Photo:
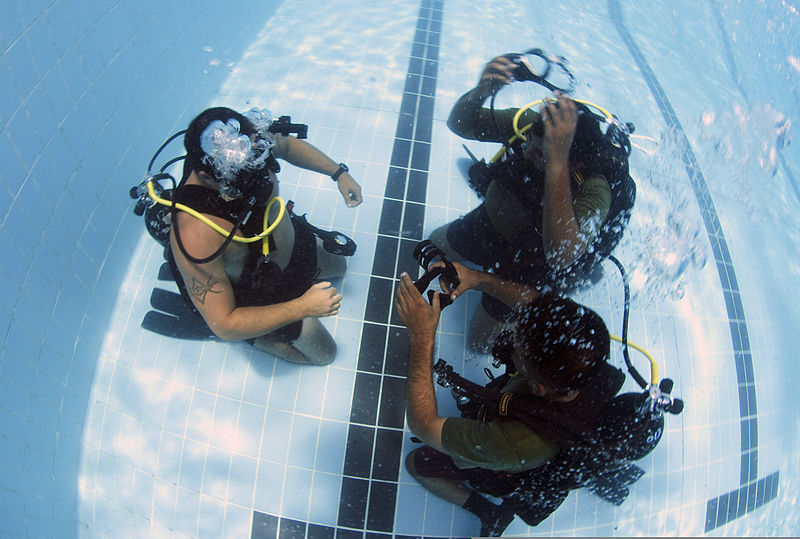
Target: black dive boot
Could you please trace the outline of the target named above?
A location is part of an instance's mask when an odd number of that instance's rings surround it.
[[[481,520],[481,526],[480,537],[499,537],[513,520],[515,515],[513,510],[505,504],[497,506],[476,492],[473,491],[468,499],[462,507],[474,514]]]

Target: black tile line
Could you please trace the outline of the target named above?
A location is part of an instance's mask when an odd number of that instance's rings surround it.
[[[304,522],[275,516],[255,511],[253,515],[251,539],[275,539],[279,537],[283,539],[373,539],[389,538],[402,539],[445,539],[444,537],[426,536],[408,536],[366,532],[352,528],[336,527]]]
[[[709,500],[707,507],[704,532],[708,532],[748,513],[775,499],[777,495],[779,483],[779,472],[777,471],[769,475],[743,485],[730,492]]]
[[[707,505],[706,526],[704,531],[710,531],[747,513],[774,499],[777,495],[779,480],[778,472],[756,481],[754,471],[757,466],[757,419],[754,417],[741,423],[741,439],[742,449],[740,481],[743,485],[738,489],[710,500]],[[754,383],[746,383],[752,380],[752,362],[747,360],[748,352],[735,350],[736,355],[740,400],[740,413],[743,418],[749,413],[749,407],[744,403],[755,402],[755,390]],[[748,94],[742,86],[733,50],[719,8],[718,2],[710,0],[711,9],[715,17],[725,51],[726,63],[734,84],[746,102],[750,101]],[[800,201],[800,190],[796,181],[784,158],[782,151],[778,148],[778,155],[784,171]],[[743,314],[740,322],[744,324]]]
[[[397,276],[403,271],[415,271],[410,251],[422,237],[425,195],[429,162],[434,99],[438,69],[438,51],[443,0],[422,0],[402,99],[378,230],[378,239],[365,310],[357,377],[370,387],[368,399],[354,394],[345,462],[362,477],[344,477],[337,522],[339,529],[392,533],[398,492],[397,481],[400,474],[405,404],[405,372],[403,355],[408,353],[403,346],[402,329],[390,326],[393,294]],[[355,443],[350,443],[351,433]]]
[[[379,223],[378,240],[369,286],[343,468],[342,486],[336,527],[311,524],[254,511],[251,533],[253,538],[336,537],[380,536],[393,531],[404,426],[405,402],[405,357],[407,353],[407,334],[404,328],[390,327],[393,292],[397,276],[403,271],[413,272],[417,269],[410,255],[414,245],[421,240],[433,118],[433,108],[438,70],[438,53],[444,0],[422,0],[415,32]]]
[[[736,511],[729,510],[734,493],[729,493],[707,502],[706,532],[754,509],[757,505],[746,503],[740,515],[739,492],[745,489],[748,495],[752,489],[764,488],[761,480],[757,480],[758,449],[755,384],[748,332],[734,268],[718,216],[706,183],[688,139],[661,85],[635,41],[625,25],[619,0],[608,0],[610,17],[632,56],[652,93],[667,124],[676,134],[681,157],[692,185],[712,246],[728,314],[734,353],[734,362],[739,383],[740,425],[742,436],[740,480],[740,489],[736,491]],[[770,475],[770,491],[777,495],[778,477],[777,473]],[[765,502],[775,498],[770,498],[762,496]]]

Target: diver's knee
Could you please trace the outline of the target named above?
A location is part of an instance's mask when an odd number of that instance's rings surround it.
[[[299,338],[293,342],[294,347],[300,351],[308,360],[309,363],[316,365],[326,365],[333,362],[337,353],[337,347],[335,342],[332,337],[318,319],[314,318],[307,318],[303,320],[303,326]]]

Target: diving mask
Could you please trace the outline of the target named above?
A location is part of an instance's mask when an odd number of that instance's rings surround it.
[[[537,83],[551,91],[560,91],[566,94],[571,94],[575,86],[575,78],[567,67],[567,60],[562,57],[549,54],[538,48],[534,48],[522,53],[512,53],[504,56],[515,64],[512,74],[516,81],[529,81]]]
[[[241,126],[238,120],[231,118],[224,122],[220,120],[213,120],[201,134],[200,144],[204,154],[202,161],[214,168],[216,178],[221,184],[220,194],[228,198],[254,197],[263,204],[268,200],[272,190],[271,172],[279,172],[279,166],[271,152],[275,142],[269,130],[272,121],[268,111],[261,109],[252,109],[244,115],[252,122],[256,132],[249,136],[242,132]]]

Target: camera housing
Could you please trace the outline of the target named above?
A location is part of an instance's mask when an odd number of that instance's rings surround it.
[[[457,271],[451,262],[446,258],[445,253],[430,240],[424,240],[417,245],[414,250],[413,255],[419,265],[425,270],[425,274],[416,281],[414,283],[420,294],[424,293],[434,278],[438,277],[444,281],[451,291],[457,288],[460,284]],[[449,294],[439,292],[440,306],[442,309],[453,302]],[[428,300],[432,303],[435,291],[428,289],[427,294]],[[437,260],[444,263],[444,266],[430,267]]]

